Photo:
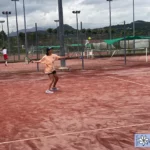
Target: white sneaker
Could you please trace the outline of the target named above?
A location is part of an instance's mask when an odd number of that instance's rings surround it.
[[[54,87],[50,90],[54,91],[58,91],[60,89],[55,87]]]
[[[48,90],[46,90],[45,93],[48,94],[53,94],[55,92]]]

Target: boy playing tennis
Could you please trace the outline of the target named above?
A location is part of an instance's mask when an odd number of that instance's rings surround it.
[[[66,56],[62,57],[55,54],[54,55],[52,50],[54,49],[51,47],[50,47],[46,49],[46,55],[42,57],[42,59],[38,61],[33,61],[33,63],[40,63],[45,64],[45,68],[44,73],[48,75],[50,80],[51,81],[49,85],[49,89],[45,91],[48,95],[49,94],[55,93],[52,91],[56,91],[59,89],[55,87],[57,86],[56,85],[59,79],[56,73],[55,67],[54,66],[54,62],[59,59],[63,59],[67,58]]]

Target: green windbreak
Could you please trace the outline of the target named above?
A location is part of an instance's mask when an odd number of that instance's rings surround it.
[[[49,47],[53,47],[55,49],[59,49],[60,48],[59,44],[58,46],[38,46],[39,49],[45,49]]]
[[[126,36],[126,38],[118,38],[110,40],[104,40],[104,42],[105,42],[109,45],[113,44],[117,42],[119,42],[125,39],[126,40],[130,40],[143,39],[150,39],[150,36]]]
[[[124,39],[125,38],[115,38],[117,39],[108,40],[104,40],[104,42],[105,42],[109,45],[113,44],[120,41]]]

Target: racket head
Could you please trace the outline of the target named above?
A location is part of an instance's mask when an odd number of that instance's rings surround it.
[[[28,64],[31,62],[33,63],[33,60],[26,56],[25,59],[25,63]]]

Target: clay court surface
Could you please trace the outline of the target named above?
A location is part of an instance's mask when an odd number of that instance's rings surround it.
[[[67,65],[71,70],[68,72],[57,71],[60,78],[58,85],[59,91],[52,94],[44,94],[48,86],[48,77],[42,73],[43,67],[40,64],[40,72],[36,72],[36,64],[13,63],[6,67],[1,62],[0,67],[0,130],[0,150],[130,150],[139,149],[134,147],[134,133],[150,133],[150,63],[145,63],[144,57],[140,57],[128,58],[127,66],[124,66],[123,57],[110,59],[106,58],[102,58],[91,60],[85,60],[85,70],[81,71],[81,59],[77,59],[67,60]],[[59,61],[56,64],[57,68],[60,63]]]

